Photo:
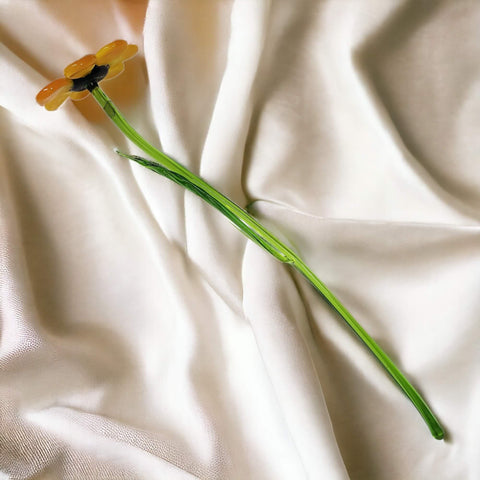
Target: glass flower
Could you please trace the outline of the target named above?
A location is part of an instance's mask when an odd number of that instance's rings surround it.
[[[124,71],[124,62],[137,54],[139,48],[133,44],[129,44],[124,40],[116,40],[104,46],[95,54],[89,54],[69,64],[64,70],[64,77],[54,80],[46,86],[37,94],[36,99],[37,103],[50,111],[55,110],[62,105],[67,98],[77,101],[86,98],[89,94],[91,88],[98,84],[99,81],[112,79]]]
[[[441,425],[421,395],[408,380],[387,354],[363,328],[347,309],[315,274],[295,251],[286,245],[251,215],[201,178],[172,158],[146,141],[127,121],[98,84],[100,80],[112,78],[124,70],[123,62],[137,53],[137,47],[122,40],[118,40],[105,46],[95,55],[88,55],[67,66],[65,70],[65,78],[56,80],[41,90],[37,96],[37,101],[48,110],[55,110],[69,97],[75,100],[82,98],[90,93],[107,115],[128,139],[155,161],[148,160],[116,151],[121,155],[171,180],[194,193],[219,211],[244,233],[246,237],[266,250],[278,260],[293,267],[304,276],[349,326],[377,359],[414,405],[428,426],[434,438],[443,440],[445,433]]]

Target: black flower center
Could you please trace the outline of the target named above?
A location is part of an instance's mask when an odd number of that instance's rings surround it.
[[[73,85],[71,91],[77,92],[82,91],[87,89],[91,91],[107,74],[109,70],[110,66],[106,65],[99,66],[95,65],[91,72],[85,76],[77,79],[73,79]]]

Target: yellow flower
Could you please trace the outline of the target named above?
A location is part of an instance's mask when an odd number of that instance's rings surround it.
[[[104,46],[95,54],[89,54],[79,59],[67,66],[64,70],[65,77],[57,79],[47,85],[37,94],[36,99],[37,103],[50,111],[55,110],[68,98],[76,101],[81,100],[89,95],[89,88],[95,86],[99,81],[112,79],[124,71],[124,62],[132,57],[137,53],[138,49],[137,45],[129,44],[124,40],[116,40]]]

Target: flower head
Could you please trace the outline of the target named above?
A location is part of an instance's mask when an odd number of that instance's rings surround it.
[[[137,53],[138,49],[137,45],[129,44],[124,40],[116,40],[104,46],[95,54],[88,54],[68,65],[64,70],[64,77],[55,80],[47,85],[37,94],[36,99],[37,103],[50,111],[55,110],[69,97],[73,100],[81,100],[88,96],[90,88],[96,85],[99,81],[112,79],[124,71],[124,62],[132,57]]]

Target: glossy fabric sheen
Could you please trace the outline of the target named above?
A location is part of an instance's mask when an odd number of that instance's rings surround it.
[[[0,479],[87,479],[424,480],[480,479],[480,166],[480,3],[475,0],[442,1],[370,0],[236,0],[128,1],[0,0]],[[448,432],[446,441],[434,441],[415,409],[343,323],[301,277],[244,238],[224,217],[181,187],[115,154],[114,147],[131,154],[141,153],[120,134],[91,97],[49,113],[35,103],[35,95],[69,63],[120,37],[139,46],[139,54],[125,65],[125,73],[103,86],[123,114],[144,136],[241,205],[251,204],[251,211],[297,251],[395,361],[424,396]]]

